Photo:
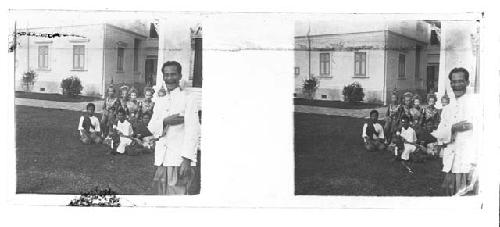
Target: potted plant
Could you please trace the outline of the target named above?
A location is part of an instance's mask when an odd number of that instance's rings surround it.
[[[311,76],[308,79],[304,80],[302,89],[303,89],[304,98],[309,99],[314,99],[316,91],[319,86],[319,80],[317,77]]]
[[[35,71],[34,70],[30,70],[24,73],[23,72],[22,80],[23,86],[24,84],[25,91],[31,91],[32,88],[36,80],[37,75]]]

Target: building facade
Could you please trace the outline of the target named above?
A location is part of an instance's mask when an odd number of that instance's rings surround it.
[[[427,81],[427,71],[430,30],[430,25],[424,22],[417,21],[386,24],[379,26],[371,26],[364,29],[368,31],[358,31],[346,33],[322,34],[308,34],[295,37],[295,83],[296,97],[301,97],[304,80],[313,77],[319,78],[319,85],[314,98],[324,100],[343,100],[342,89],[347,85],[357,81],[364,88],[365,102],[385,103],[389,101],[391,93],[395,90],[399,92],[411,91],[423,95],[430,91]],[[374,28],[379,30],[369,30]]]
[[[38,75],[31,92],[62,93],[61,82],[65,77],[76,76],[81,80],[83,86],[82,95],[102,97],[105,95],[105,88],[112,84],[124,84],[141,89],[148,83],[154,84],[151,78],[155,78],[158,55],[158,38],[151,38],[146,34],[142,34],[120,27],[105,23],[100,24],[34,28],[19,30],[17,39],[18,45],[15,59],[16,75],[16,90],[25,90],[21,81],[23,73],[32,70]],[[44,34],[52,34],[51,39]],[[33,34],[31,35],[18,35],[20,34]]]

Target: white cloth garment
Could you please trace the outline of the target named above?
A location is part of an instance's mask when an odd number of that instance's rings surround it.
[[[133,135],[133,130],[131,124],[126,120],[125,120],[122,122],[118,121],[116,126],[114,126],[115,129],[120,132],[125,136],[129,136]],[[120,136],[120,141],[116,151],[119,153],[124,153],[125,151],[126,146],[130,145],[132,141],[130,138]]]
[[[183,160],[183,157],[191,160],[192,167],[196,165],[197,148],[198,140],[200,133],[200,126],[198,118],[198,109],[196,103],[196,99],[179,88],[177,88],[165,95],[166,103],[164,109],[154,112],[152,118],[157,120],[149,122],[148,129],[155,135],[161,135],[155,146],[155,157],[154,166],[180,166]],[[184,123],[167,127],[166,130],[165,135],[162,135],[163,128],[163,119],[174,114],[179,114],[180,116],[184,116]]]
[[[474,135],[474,130],[470,130],[456,133],[456,135],[452,135],[452,128],[453,124],[463,121],[473,124],[473,127],[477,127],[477,119],[476,115],[479,109],[479,100],[476,100],[473,94],[466,93],[452,102],[443,109],[441,115],[441,121],[437,129],[431,134],[434,136],[440,141],[447,143],[449,143],[443,155],[443,172],[462,173],[470,173],[473,164],[474,166],[477,162],[477,152],[476,141],[478,137]],[[468,90],[472,90],[469,87]]]
[[[100,124],[99,119],[95,116],[90,116],[91,124],[94,128],[90,127],[89,131],[92,133],[93,132],[100,132]],[[78,130],[80,133],[81,135],[81,131],[79,130],[84,130],[83,129],[84,116],[81,116],[79,122]]]
[[[373,134],[373,138],[371,139],[383,139],[385,138],[384,134],[384,130],[381,124],[377,123],[374,123],[373,125],[375,129],[375,130],[378,134],[378,136],[375,134]],[[366,129],[368,125],[366,122],[363,127],[362,134],[362,138],[365,138],[367,136],[366,133]]]
[[[416,133],[412,127],[408,127],[408,129],[406,129],[403,127],[402,127],[400,135],[404,140],[408,142],[415,143],[417,139],[416,138]],[[410,154],[411,153],[416,151],[416,146],[405,142],[404,145],[404,151],[402,152],[401,159],[405,160],[409,160]]]

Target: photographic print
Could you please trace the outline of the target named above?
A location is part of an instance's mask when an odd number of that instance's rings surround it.
[[[10,13],[15,19],[10,28],[9,56],[14,58],[16,147],[16,194],[23,194],[146,195],[191,195],[200,193],[201,90],[202,86],[202,26],[196,15],[180,17],[170,14],[135,13],[125,15],[119,12],[91,11],[14,10]],[[81,199],[72,201],[73,205],[93,202]],[[113,206],[117,201],[109,201]]]
[[[295,195],[353,195],[376,196],[435,196],[474,195],[478,193],[478,139],[482,107],[477,96],[480,89],[479,78],[479,51],[480,21],[472,19],[462,20],[405,20],[392,17],[374,16],[369,19],[352,16],[348,19],[330,20],[298,20],[295,25],[295,91],[294,95],[295,115]]]

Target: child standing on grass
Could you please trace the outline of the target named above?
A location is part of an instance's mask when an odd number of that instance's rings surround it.
[[[419,145],[417,143],[417,139],[415,130],[411,127],[410,126],[410,120],[408,116],[403,116],[401,120],[402,126],[401,130],[397,134],[400,138],[400,139],[403,144],[403,150],[401,156],[402,164],[407,168],[410,173],[413,173],[411,169],[408,164],[410,159],[410,154],[416,152]]]
[[[370,113],[370,120],[366,123],[364,124],[363,129],[362,137],[364,141],[366,150],[370,152],[379,151],[381,151],[385,149],[384,140],[385,140],[384,135],[384,130],[380,123],[378,123],[378,111],[373,109]]]
[[[80,135],[80,141],[85,144],[89,144],[93,143],[97,144],[101,143],[102,140],[99,134],[100,134],[100,124],[99,120],[94,114],[95,110],[95,106],[93,103],[89,103],[86,108],[86,112],[82,117],[81,115],[78,128]]]
[[[116,114],[115,110],[120,106],[118,99],[115,95],[115,90],[113,84],[108,87],[107,97],[104,101],[103,108],[103,114],[101,122],[102,127],[103,125],[102,136],[104,138],[106,138],[108,134],[110,126],[112,126],[114,121],[115,121],[116,115],[115,117]]]
[[[117,153],[121,154],[125,153],[125,148],[131,144],[132,143],[132,139],[133,131],[131,124],[126,119],[126,114],[125,110],[121,109],[119,109],[117,113],[117,116],[118,120],[116,124],[113,128],[116,133],[119,137],[119,144],[116,149]]]

